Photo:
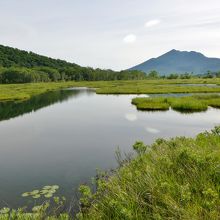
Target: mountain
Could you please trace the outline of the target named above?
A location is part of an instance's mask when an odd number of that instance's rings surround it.
[[[156,58],[153,58],[145,62],[131,68],[129,69],[132,70],[140,70],[147,73],[153,70],[159,71],[158,72],[162,75],[168,75],[171,73],[176,73],[180,74],[188,72],[189,73],[193,72],[195,74],[203,74],[209,71],[215,72],[220,71],[220,59],[218,58],[209,58],[200,53],[193,51],[190,52],[184,51],[173,50],[175,49],[172,50]]]

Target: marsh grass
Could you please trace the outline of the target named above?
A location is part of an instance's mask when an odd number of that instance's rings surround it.
[[[89,194],[89,197],[84,197],[88,203],[81,211],[78,215],[79,219],[94,220],[103,219],[107,220],[114,219],[143,220],[147,219],[158,220],[171,219],[202,220],[215,220],[220,218],[220,129],[216,128],[211,132],[200,133],[196,138],[177,137],[169,140],[159,139],[151,146],[146,146],[144,151],[129,163],[124,164],[114,175],[107,179],[99,180],[98,191],[93,195]]]
[[[193,97],[183,97],[181,98],[174,98],[169,99],[169,102],[172,109],[182,112],[196,112],[205,111],[209,108],[208,107],[207,103],[202,101],[203,100],[198,100]]]
[[[168,103],[166,98],[158,97],[154,98],[136,98],[132,100],[132,104],[137,105],[139,110],[147,110],[151,111],[156,110],[168,110],[170,105],[168,104],[170,103]]]
[[[137,109],[140,110],[145,110],[152,111],[155,106],[155,110],[168,110],[170,106],[173,109],[177,111],[184,112],[196,112],[205,111],[208,109],[208,105],[209,106],[217,108],[220,108],[220,96],[215,94],[211,95],[196,95],[184,97],[165,97],[145,98],[135,98],[132,100],[132,104],[136,105]]]
[[[136,86],[134,85],[127,85],[111,87],[103,87],[96,90],[97,95],[98,94],[157,94],[176,93],[213,93],[220,92],[220,87],[212,87],[192,86],[181,86],[170,84],[171,85],[161,84],[140,84]]]
[[[220,92],[220,87],[205,87],[199,86],[199,84],[205,84],[203,83],[212,84],[220,83],[220,79],[209,79],[205,80],[203,79],[173,80],[167,80],[150,80],[116,81],[83,81],[77,82],[73,81],[63,82],[38,83],[16,84],[0,84],[0,102],[9,101],[20,101],[29,99],[34,96],[50,91],[58,90],[63,88],[76,87],[82,87],[95,88],[97,94],[141,94],[176,93],[211,93]],[[181,85],[188,84],[196,84],[193,86],[179,86],[180,83]]]

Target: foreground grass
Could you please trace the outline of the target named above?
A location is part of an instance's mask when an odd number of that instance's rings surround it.
[[[53,197],[39,204],[35,202],[32,212],[26,213],[25,209],[11,210],[6,207],[0,210],[0,220],[67,220],[71,219],[92,220],[109,220],[113,219],[122,220],[126,219],[131,220],[146,220],[150,219],[155,220],[192,220],[216,220],[220,218],[220,127],[217,127],[210,132],[205,132],[200,134],[195,138],[177,137],[169,140],[159,139],[151,146],[147,146],[140,142],[136,142],[133,147],[137,153],[136,157],[128,157],[122,160],[120,153],[117,154],[120,167],[110,175],[107,173],[100,173],[95,182],[97,187],[97,191],[93,194],[91,189],[87,186],[81,184],[80,191],[82,194],[80,201],[80,212],[73,218],[63,207],[65,199],[57,197]],[[42,191],[36,190],[24,193],[23,196],[31,196],[36,199],[44,195],[49,198],[60,187],[56,186],[45,186]]]
[[[0,84],[0,101],[20,101],[29,99],[34,96],[50,91],[57,90],[62,88],[75,87],[83,87],[96,88],[96,93],[101,94],[140,94],[171,93],[207,93],[220,92],[220,87],[214,87],[202,86],[198,84],[220,84],[220,79],[195,79],[181,80],[177,80],[150,80],[128,81],[107,81],[87,82],[89,81],[76,82],[72,81],[68,82],[46,83],[17,84]],[[196,84],[193,86],[179,86],[185,84]]]
[[[151,146],[145,146],[141,143],[136,143],[135,148],[138,152],[139,156],[123,166],[111,177],[106,180],[106,175],[99,183],[98,191],[94,195],[90,195],[89,191],[84,192],[84,206],[81,213],[78,216],[82,219],[94,220],[103,219],[131,219],[144,220],[148,219],[163,220],[167,219],[208,220],[215,220],[220,218],[220,128],[216,128],[210,133],[207,132],[200,134],[195,138],[176,137],[170,140],[159,139]]]
[[[214,95],[196,95],[184,97],[165,97],[145,98],[135,98],[132,100],[132,104],[136,105],[137,109],[142,110],[146,110],[150,111],[155,110],[168,110],[170,107],[175,110],[182,112],[196,112],[203,111],[207,110],[209,105],[210,106],[216,108],[220,108],[220,96],[218,95],[212,94]]]

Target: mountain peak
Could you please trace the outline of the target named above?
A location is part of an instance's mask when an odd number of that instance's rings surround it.
[[[216,58],[209,58],[205,56],[201,53],[194,51],[182,51],[174,49],[173,49],[168,52],[156,58],[148,60],[145,62],[141,64],[131,68],[131,70],[139,70],[143,71],[147,73],[153,70],[157,70],[160,74],[167,75],[172,73],[176,73],[181,74],[188,72],[189,73],[202,74],[208,72],[206,71],[211,71],[215,72],[220,71],[220,59]]]
[[[173,49],[160,56],[161,57],[162,56],[175,55],[182,52],[183,51],[175,50],[177,49]]]
[[[200,55],[201,57],[201,55],[205,57],[202,53],[194,51],[182,51],[174,49],[171,50],[163,55],[170,54],[176,54],[174,55],[179,54],[191,54],[194,55],[192,54],[196,55]]]
[[[181,51],[174,49],[171,50],[167,53],[172,53],[181,52]]]

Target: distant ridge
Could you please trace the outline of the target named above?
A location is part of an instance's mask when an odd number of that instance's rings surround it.
[[[55,59],[37,54],[32,52],[29,52],[15,48],[10,47],[8,46],[0,45],[0,66],[7,67],[13,66],[32,67],[41,66],[57,68],[66,67],[79,67],[79,65],[62,60],[58,59]]]
[[[195,74],[203,74],[209,71],[215,72],[220,71],[220,59],[218,58],[209,58],[200,53],[193,51],[188,52],[186,51],[179,51],[174,49],[156,58],[149,59],[149,60],[131,68],[129,69],[132,70],[140,70],[147,73],[153,70],[159,71],[158,72],[162,75],[168,75],[171,73],[176,73],[180,74],[188,72],[189,73],[193,72]]]

